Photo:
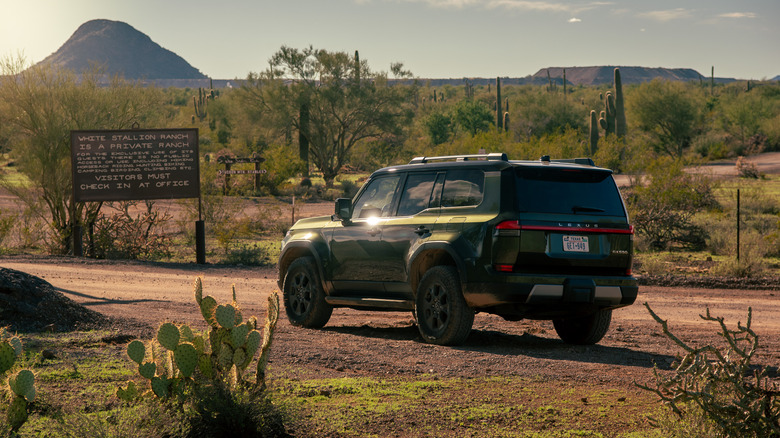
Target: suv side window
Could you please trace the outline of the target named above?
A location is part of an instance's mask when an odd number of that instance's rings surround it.
[[[447,172],[441,199],[441,207],[447,207],[477,206],[482,202],[484,181],[484,171],[474,169],[472,170],[452,170]]]
[[[429,207],[433,188],[436,177],[436,173],[413,173],[408,176],[402,195],[397,214],[397,216],[410,216],[416,214]]]
[[[385,217],[388,216],[397,187],[400,180],[400,175],[394,175],[390,176],[377,178],[371,181],[354,204],[353,209],[353,218]]]

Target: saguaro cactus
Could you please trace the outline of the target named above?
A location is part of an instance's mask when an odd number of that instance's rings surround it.
[[[564,102],[566,99],[567,90],[567,86],[566,81],[567,83],[566,76],[566,72],[564,68],[563,70],[563,80],[562,78],[563,84],[563,88]]]
[[[501,86],[500,77],[496,77],[496,126],[499,131],[503,129],[503,117],[501,105],[502,101],[501,96]]]
[[[354,59],[354,70],[355,82],[357,86],[360,86],[361,78],[361,66],[360,61],[359,54],[358,50],[355,50]]]
[[[589,138],[590,150],[591,154],[595,154],[598,148],[599,132],[599,127],[595,110],[591,110],[589,118]]]
[[[615,111],[615,133],[618,138],[622,139],[626,136],[627,128],[624,104],[622,88],[622,82],[619,68],[614,68],[615,95],[614,99]]]
[[[614,68],[614,91],[609,91],[604,95],[599,94],[599,98],[604,100],[604,109],[600,113],[598,124],[604,131],[604,135],[615,134],[620,140],[626,136],[627,128],[622,88],[622,82],[619,68]],[[595,122],[595,111],[591,111],[589,115],[590,131],[590,140],[591,152],[595,154],[598,144],[598,140],[599,134]]]
[[[605,96],[605,109],[601,111],[600,116],[599,123],[601,127],[605,131],[605,135],[614,134],[615,132],[615,104],[614,97],[611,91],[608,91]]]
[[[208,97],[208,93],[201,88],[198,88],[198,97],[193,97],[195,116],[197,116],[200,121],[202,121],[206,118],[207,114]]]

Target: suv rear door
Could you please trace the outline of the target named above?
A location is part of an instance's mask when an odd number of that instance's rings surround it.
[[[632,244],[632,232],[621,196],[609,170],[576,166],[519,166],[515,168],[516,208],[518,215],[518,223],[505,222],[497,226],[499,239],[494,256],[494,264],[499,270],[540,274],[589,275],[621,276],[630,275]]]

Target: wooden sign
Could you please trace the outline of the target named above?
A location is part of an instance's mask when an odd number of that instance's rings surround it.
[[[77,202],[186,198],[199,198],[200,192],[198,129],[170,129],[138,130],[121,130],[71,131],[71,154],[74,196]]]

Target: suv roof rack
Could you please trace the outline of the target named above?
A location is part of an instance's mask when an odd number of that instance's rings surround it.
[[[545,155],[540,158],[540,162],[544,162],[551,163],[549,162],[566,163],[570,163],[574,164],[595,166],[595,162],[589,157],[584,158],[562,159],[555,159],[551,160],[549,155]]]
[[[506,153],[491,153],[487,154],[454,155],[448,156],[424,157],[414,157],[408,164],[421,164],[433,161],[465,161],[476,160],[499,161],[509,161]]]

